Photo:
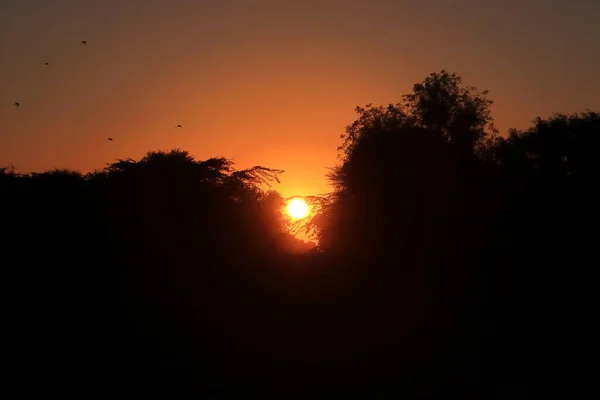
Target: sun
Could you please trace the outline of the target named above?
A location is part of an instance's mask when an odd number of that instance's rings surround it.
[[[309,208],[305,201],[301,199],[295,199],[290,201],[288,205],[288,213],[294,218],[299,219],[303,218],[307,216],[309,212]]]

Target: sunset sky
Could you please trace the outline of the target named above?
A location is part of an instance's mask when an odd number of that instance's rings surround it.
[[[330,191],[325,173],[336,161],[339,136],[354,119],[356,105],[393,103],[431,72],[445,69],[460,74],[467,83],[490,91],[496,123],[504,135],[509,127],[524,128],[537,116],[548,117],[554,110],[566,113],[600,108],[600,0],[318,0],[287,1],[257,0],[0,0],[0,167],[13,163],[19,172],[39,171],[56,167],[91,171],[119,158],[141,158],[148,150],[182,148],[201,159],[217,156],[232,157],[239,169],[259,165],[287,170],[277,188],[284,196],[313,194]]]

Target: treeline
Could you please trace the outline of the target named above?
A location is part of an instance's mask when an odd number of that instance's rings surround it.
[[[493,123],[488,93],[463,84],[459,76],[443,71],[429,75],[395,105],[357,107],[357,118],[341,136],[340,159],[329,176],[334,190],[328,196],[307,198],[315,213],[301,225],[319,243],[315,249],[293,236],[298,227],[282,212],[286,201],[269,187],[283,171],[260,167],[237,171],[229,160],[220,157],[199,162],[184,151],[152,152],[140,160],[119,160],[103,170],[85,175],[69,170],[22,175],[5,168],[0,175],[3,212],[3,259],[11,336],[15,346],[13,379],[26,387],[43,385],[68,390],[146,393],[190,391],[220,397],[240,393],[280,396],[286,394],[379,396],[385,394],[487,396],[535,393],[552,382],[565,381],[573,347],[565,344],[589,301],[590,264],[594,266],[598,195],[595,186],[600,170],[595,152],[600,138],[600,114],[590,111],[535,120],[529,129],[500,136]]]

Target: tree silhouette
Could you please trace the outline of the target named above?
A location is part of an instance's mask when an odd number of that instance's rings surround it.
[[[443,70],[438,73],[432,73],[423,81],[413,86],[413,93],[403,96],[404,104],[410,115],[416,120],[417,125],[441,134],[450,142],[461,151],[467,153],[473,152],[478,144],[489,136],[495,136],[498,132],[494,125],[490,107],[493,103],[487,96],[488,90],[480,92],[474,87],[462,85],[462,78],[456,74]]]
[[[312,222],[322,247],[341,246],[340,251],[352,251],[368,247],[370,243],[397,249],[411,249],[417,232],[434,232],[433,224],[438,224],[449,215],[459,212],[457,204],[463,204],[474,178],[469,170],[479,163],[473,159],[479,148],[489,148],[489,142],[495,140],[496,133],[489,108],[492,102],[486,98],[487,92],[478,92],[475,87],[463,86],[460,76],[443,71],[432,74],[413,88],[413,93],[405,95],[401,103],[375,107],[371,105],[356,108],[358,118],[346,128],[340,149],[341,165],[334,168],[329,176],[335,190],[322,213],[316,215]],[[355,235],[354,239],[341,237],[344,235]]]
[[[596,209],[600,199],[595,188],[600,169],[595,152],[600,140],[600,114],[591,111],[536,119],[528,130],[511,130],[504,139],[494,129],[487,93],[463,84],[459,75],[443,71],[428,75],[395,105],[356,107],[357,119],[342,133],[338,164],[329,171],[333,193],[304,197],[314,213],[308,218],[295,222],[284,212],[286,200],[272,186],[284,171],[258,166],[238,171],[230,159],[219,157],[199,161],[182,149],[149,152],[139,160],[121,159],[87,175],[65,169],[20,175],[14,168],[0,168],[0,204],[2,208],[4,278],[9,302],[6,333],[16,353],[10,357],[15,382],[25,387],[34,379],[42,387],[62,386],[66,375],[73,390],[129,388],[137,394],[173,394],[175,390],[227,398],[250,390],[277,397],[357,394],[414,397],[493,397],[504,391],[536,392],[549,382],[567,381],[567,369],[576,364],[569,353],[584,352],[580,321],[589,319],[595,255],[595,235],[588,233],[600,222]],[[315,249],[293,235],[303,228],[319,242]],[[565,355],[568,362],[554,360]]]
[[[575,363],[566,348],[558,349],[550,356],[546,349],[553,343],[572,337],[571,327],[587,307],[580,297],[588,292],[586,281],[590,278],[587,265],[595,257],[593,239],[585,227],[597,224],[598,216],[594,210],[599,199],[590,183],[597,179],[599,172],[594,153],[600,133],[598,113],[588,111],[580,114],[555,114],[547,119],[537,118],[529,129],[522,131],[511,129],[506,139],[500,140],[488,155],[490,233],[488,247],[490,255],[487,259],[488,289],[492,301],[486,316],[497,327],[489,340],[495,344],[493,353],[499,366],[510,365],[518,385],[530,385],[538,383],[531,374],[531,366],[535,364],[540,381],[551,375],[564,382],[569,374],[562,365]],[[521,361],[517,366],[514,362],[515,357]]]

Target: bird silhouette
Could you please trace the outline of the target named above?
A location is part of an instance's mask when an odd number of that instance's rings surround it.
[[[49,62],[45,62],[45,65],[49,65]]]
[[[176,128],[182,128],[182,125],[178,124],[177,126],[176,124]]]
[[[109,137],[108,139],[109,141],[113,141],[113,138]]]
[[[12,103],[17,107],[21,106],[20,105],[20,104],[21,103],[17,102]]]
[[[82,46],[83,45],[86,45],[88,43],[86,42],[88,41],[85,40],[81,41]]]

